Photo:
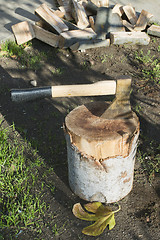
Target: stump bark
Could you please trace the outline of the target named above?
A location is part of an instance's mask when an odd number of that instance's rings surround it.
[[[65,119],[65,133],[67,145],[68,165],[69,184],[73,192],[81,198],[88,201],[96,201],[108,203],[116,202],[123,198],[131,191],[133,183],[134,166],[137,143],[139,132],[139,122],[138,118],[134,112],[132,112],[132,116],[128,119],[105,119],[101,117],[108,106],[106,102],[94,102],[76,108],[67,115]]]

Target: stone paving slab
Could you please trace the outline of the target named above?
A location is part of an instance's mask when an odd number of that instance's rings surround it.
[[[32,22],[39,19],[39,18],[35,16],[34,11],[38,6],[45,2],[49,7],[56,8],[54,4],[54,0],[7,0],[0,0],[0,42],[4,41],[8,39],[14,39],[13,32],[12,34],[11,26],[22,21],[26,21],[25,20]]]

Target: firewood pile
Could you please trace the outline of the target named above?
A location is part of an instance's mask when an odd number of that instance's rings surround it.
[[[151,30],[147,28],[149,22],[153,15],[143,9],[139,15],[131,5],[124,6],[120,4],[113,6],[109,6],[109,0],[58,0],[59,7],[55,10],[48,7],[46,3],[42,4],[35,10],[35,14],[39,17],[39,21],[34,24],[26,21],[13,25],[12,28],[17,44],[22,44],[34,38],[36,38],[56,48],[69,48],[74,51],[92,48],[109,46],[110,44],[114,44],[118,45],[123,44],[134,44],[145,45],[149,44],[150,40],[149,34],[154,35],[155,31],[159,34],[160,32],[159,26],[152,25]],[[158,30],[154,28],[158,27]]]

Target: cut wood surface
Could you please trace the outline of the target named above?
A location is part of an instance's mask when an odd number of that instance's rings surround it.
[[[68,26],[69,30],[80,30],[77,25],[71,22],[66,20],[67,19],[62,19],[63,22]]]
[[[38,20],[40,21],[35,22],[35,25],[40,27],[44,29],[45,30],[55,33],[56,33],[58,32],[54,29],[46,22],[42,19]]]
[[[107,107],[106,102],[93,102],[95,103],[86,104],[75,109],[66,116],[65,120],[64,131],[65,133],[67,148],[68,170],[69,184],[73,192],[81,198],[87,201],[95,201],[109,203],[117,202],[127,195],[132,190],[134,171],[134,167],[137,144],[139,133],[139,121],[134,112],[130,119],[112,120],[102,119],[101,115]]]
[[[154,25],[152,25],[152,26],[148,28],[147,33],[154,36],[160,37],[160,26]]]
[[[55,15],[56,15],[61,18],[62,18],[66,15],[65,14],[64,12],[59,10],[54,10],[56,11],[53,11]]]
[[[111,43],[116,45],[127,44],[133,44],[144,45],[148,45],[150,41],[150,37],[144,32],[112,32],[110,35]]]
[[[152,17],[154,16],[150,13],[144,10],[142,10],[135,26],[134,30],[137,31],[142,31],[146,29],[147,25],[148,24],[151,17]]]
[[[90,25],[93,30],[94,32],[95,30],[95,18],[93,16],[89,16],[89,19]]]
[[[123,25],[130,31],[132,32],[135,31],[134,28],[134,26],[127,21],[126,20],[122,20]]]
[[[100,0],[91,0],[92,3],[98,7],[102,7],[100,5]]]
[[[99,0],[100,7],[109,7],[109,0]]]
[[[73,8],[71,9],[73,9],[72,14],[73,12],[73,16],[77,24],[77,25],[80,29],[84,29],[88,27],[89,27],[89,21],[87,15],[83,6],[78,2],[74,0],[72,0],[73,4]]]
[[[112,120],[101,118],[101,116],[107,108],[108,104],[104,102],[96,102],[84,105],[83,105],[75,109],[68,114],[65,120],[66,131],[70,136],[72,144],[77,147],[78,150],[83,154],[98,160],[107,159],[105,158],[112,157],[121,156],[125,157],[129,155],[130,151],[130,146],[135,135],[139,129],[139,122],[137,117],[133,112],[131,118],[127,119],[120,119]]]
[[[122,5],[117,3],[113,8],[112,11],[113,13],[117,13],[121,18],[124,12],[123,7]]]
[[[59,33],[63,32],[68,30],[68,28],[62,20],[55,14],[54,13],[51,9],[49,9],[47,5],[45,3],[43,4],[35,10],[35,13],[41,18],[45,21]]]
[[[60,48],[65,47],[63,48],[69,47],[75,43],[75,42],[79,41],[92,39],[96,37],[96,33],[91,29],[93,28],[87,28],[83,30],[73,30],[61,33],[60,36],[61,34],[59,46]]]
[[[135,25],[137,21],[137,19],[138,19],[134,8],[130,5],[127,5],[123,7],[123,9],[128,19],[132,25]]]
[[[35,39],[35,34],[33,28],[32,29],[32,24],[26,21],[20,23],[18,23],[12,26],[12,30],[16,39],[17,43],[18,45],[19,43],[19,45],[29,41],[33,39],[34,37]]]
[[[33,28],[35,33],[35,37],[40,40],[49,45],[53,47],[58,47],[59,45],[59,35],[57,35],[42,28],[38,26],[34,25],[32,26]]]
[[[65,17],[68,21],[73,20],[72,16],[71,15],[71,11],[70,0],[57,0],[57,2],[58,2],[60,6],[59,8],[63,13],[64,11]]]

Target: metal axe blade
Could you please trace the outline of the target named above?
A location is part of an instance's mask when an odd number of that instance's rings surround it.
[[[103,118],[108,119],[125,118],[129,118],[132,116],[132,112],[130,102],[131,83],[131,78],[128,76],[122,76],[117,79],[116,92],[116,96],[114,100],[108,108],[101,116]]]

